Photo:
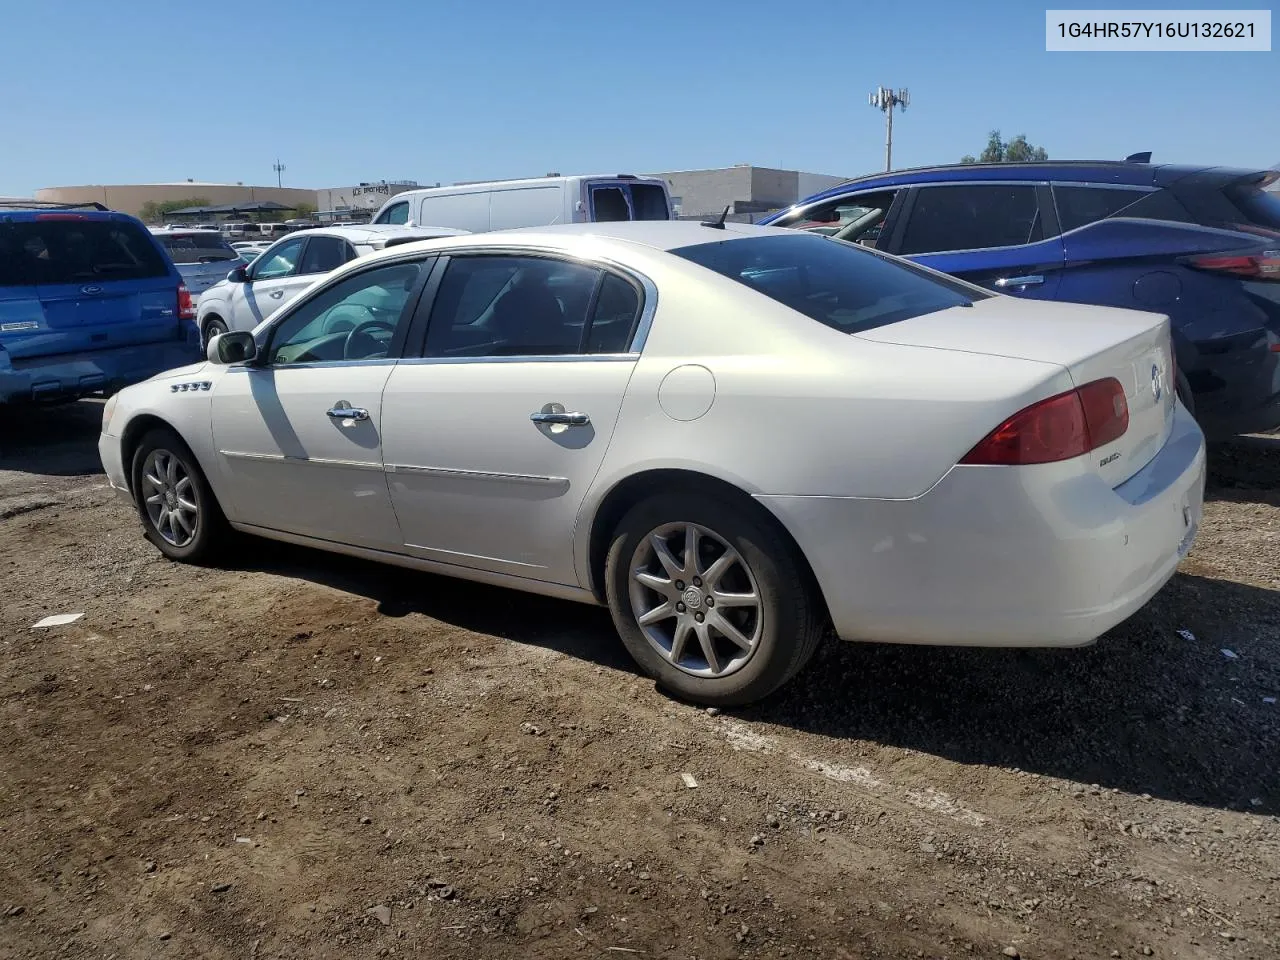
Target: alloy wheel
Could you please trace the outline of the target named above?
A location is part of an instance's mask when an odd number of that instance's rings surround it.
[[[144,507],[152,527],[166,542],[176,547],[184,547],[192,542],[198,529],[199,511],[192,479],[182,461],[171,452],[163,449],[155,449],[149,453],[143,464],[142,477]]]
[[[633,616],[645,637],[664,659],[681,671],[699,677],[724,677],[742,668],[759,648],[763,630],[764,608],[756,578],[741,555],[722,536],[698,524],[684,522],[661,525],[643,538],[632,555],[629,595]]]

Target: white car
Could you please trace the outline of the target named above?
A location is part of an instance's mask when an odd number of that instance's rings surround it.
[[[137,507],[146,536],[169,558],[202,562],[225,544],[229,529],[608,607],[625,644],[644,669],[676,694],[711,705],[743,703],[767,694],[802,668],[829,623],[846,640],[1009,646],[1084,645],[1137,610],[1169,579],[1196,534],[1204,489],[1204,437],[1176,398],[1168,319],[1155,314],[1022,300],[990,293],[887,255],[819,235],[734,224],[638,222],[548,227],[409,244],[346,264],[255,331],[216,337],[204,362],[122,390],[105,405],[100,451],[111,485]]]
[[[318,279],[342,264],[392,245],[412,240],[464,235],[467,231],[437,227],[411,227],[392,225],[359,225],[310,229],[289,234],[270,244],[264,244],[258,256],[248,265],[239,253],[235,254],[236,267],[228,272],[224,269],[221,281],[203,291],[195,318],[204,343],[217,334],[232,330],[249,331],[268,318]]]

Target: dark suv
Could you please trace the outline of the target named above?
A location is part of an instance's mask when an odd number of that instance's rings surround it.
[[[104,209],[55,209],[0,206],[0,402],[68,400],[95,393],[107,393],[165,370],[200,360],[201,352],[191,297],[175,265],[160,244],[136,218]]]
[[[868,245],[1001,292],[1033,298],[1115,306],[1165,313],[1171,317],[1179,375],[1179,393],[1212,439],[1280,427],[1280,194],[1267,192],[1280,173],[1120,161],[956,165],[905,170],[859,178],[828,190],[762,221],[773,225],[805,229]]]

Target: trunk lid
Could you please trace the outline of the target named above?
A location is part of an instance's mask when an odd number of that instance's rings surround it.
[[[952,308],[875,328],[856,335],[874,341],[1054,363],[1066,368],[1077,387],[1106,378],[1116,378],[1123,388],[1128,409],[1129,426],[1121,437],[1087,454],[1096,471],[1114,488],[1145,466],[1160,450],[1171,431],[1175,405],[1175,385],[1168,318],[1162,315],[1110,308],[1032,302],[1009,297],[994,297],[976,302],[972,308]],[[1010,408],[1008,417],[1019,411]]]

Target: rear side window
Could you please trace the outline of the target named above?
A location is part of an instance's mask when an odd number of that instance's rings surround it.
[[[924,187],[919,190],[912,206],[900,253],[917,254],[1023,245],[1044,239],[1035,185],[974,185]]]
[[[1255,186],[1236,186],[1226,190],[1228,197],[1243,216],[1247,223],[1272,230],[1280,230],[1280,193],[1262,190]]]
[[[1126,208],[1146,195],[1149,191],[1087,186],[1056,186],[1052,188],[1062,232],[1066,232],[1114,215],[1123,215]]]
[[[670,252],[738,282],[825,325],[846,333],[855,333],[958,306],[967,306],[987,296],[974,288],[936,276],[924,270],[850,244],[809,233],[798,232],[790,236],[755,237],[707,243],[675,249]]]
[[[167,276],[170,269],[148,233],[131,222],[110,220],[44,220],[40,221],[0,223],[0,286],[32,286],[40,284],[81,284],[106,281],[134,280]]]
[[[301,265],[298,274],[326,273],[336,268],[354,257],[354,252],[345,241],[338,237],[314,236],[308,240]]]
[[[238,254],[220,234],[209,231],[194,231],[190,233],[178,234],[161,234],[157,236],[175,264],[191,264],[215,262],[237,259]]]

